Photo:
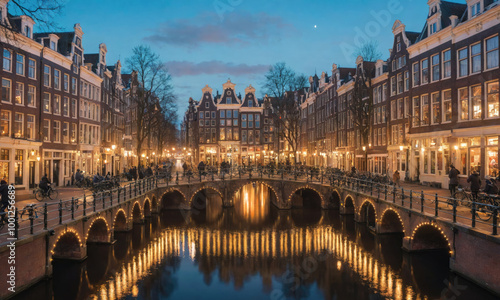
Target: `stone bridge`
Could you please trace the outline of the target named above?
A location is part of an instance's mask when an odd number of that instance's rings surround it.
[[[187,210],[200,209],[197,205],[197,199],[211,199],[210,195],[220,197],[223,207],[233,207],[238,192],[245,186],[261,184],[267,187],[273,205],[280,209],[288,209],[298,207],[311,207],[319,209],[338,209],[340,214],[353,215],[355,221],[366,224],[375,232],[379,234],[397,233],[403,235],[403,248],[408,251],[418,251],[440,249],[446,249],[450,254],[450,268],[495,293],[500,295],[500,263],[497,256],[500,251],[500,240],[495,236],[478,229],[435,215],[426,211],[415,209],[401,201],[389,201],[386,195],[371,195],[352,188],[340,187],[328,184],[260,178],[250,179],[239,179],[186,183],[169,186],[162,184],[153,187],[139,195],[130,198],[101,210],[29,236],[16,242],[16,254],[20,259],[16,262],[18,287],[26,287],[52,274],[52,259],[84,260],[87,255],[86,245],[90,243],[112,243],[114,232],[130,230],[134,224],[143,224],[145,219],[163,209],[180,209]],[[0,248],[0,261],[6,261],[9,251],[5,245]],[[0,290],[6,291],[6,284],[4,280],[0,284]]]

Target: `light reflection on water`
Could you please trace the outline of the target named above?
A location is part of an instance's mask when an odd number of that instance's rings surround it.
[[[64,263],[54,265],[54,283],[41,284],[22,295],[18,299],[42,299],[45,294],[47,299],[191,299],[195,298],[214,299],[227,298],[248,299],[378,299],[416,300],[440,298],[444,290],[446,296],[458,299],[495,299],[490,294],[459,278],[460,285],[467,286],[458,296],[446,290],[445,279],[452,283],[457,277],[449,272],[446,253],[413,255],[404,254],[401,250],[401,236],[387,235],[375,235],[363,225],[354,224],[352,218],[339,216],[337,211],[300,210],[294,211],[279,211],[270,208],[269,191],[266,187],[253,187],[249,184],[237,195],[242,202],[230,209],[222,209],[220,203],[209,193],[206,210],[183,217],[182,212],[168,211],[155,216],[144,225],[135,226],[131,234],[115,234],[117,242],[110,246],[89,246],[89,259],[80,265]],[[63,279],[68,283],[61,285]]]

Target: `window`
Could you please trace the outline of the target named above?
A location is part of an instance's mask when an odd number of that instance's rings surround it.
[[[24,136],[28,139],[35,139],[35,116],[33,115],[27,115],[27,119],[26,136]]]
[[[209,103],[207,102],[205,102],[205,108],[209,108]]]
[[[403,82],[403,74],[401,73],[400,72],[397,76],[397,82],[398,94],[402,93],[404,89]]]
[[[396,90],[397,88],[396,83],[396,79],[395,77],[391,77],[391,94],[392,96],[396,95]]]
[[[199,118],[202,119],[204,118],[204,113],[205,112],[201,111],[199,113]]]
[[[52,112],[51,111],[51,101],[50,97],[51,97],[49,93],[44,93],[43,98],[43,112],[48,113]]]
[[[56,51],[56,43],[54,41],[50,41],[50,49]]]
[[[255,116],[255,128],[260,128],[260,116],[261,115],[257,114]]]
[[[397,104],[396,100],[392,100],[394,101],[391,101],[391,120],[396,120],[397,118]]]
[[[465,48],[458,51],[458,61],[459,59],[458,66],[459,70],[458,71],[459,77],[467,76],[468,74],[468,50],[469,49]]]
[[[28,77],[32,79],[36,79],[36,62],[35,60],[30,58],[28,64]]]
[[[60,72],[61,74],[60,70],[54,69],[54,88],[59,90],[60,88],[60,82],[61,78],[60,77]]]
[[[54,121],[53,124],[54,125],[53,130],[53,141],[56,142],[60,142],[60,121]]]
[[[419,63],[415,63],[414,65],[413,63],[413,86],[418,86],[420,83],[420,68]]]
[[[405,85],[404,90],[407,91],[410,89],[410,73],[409,71],[405,71],[404,75]]]
[[[429,35],[431,35],[437,32],[437,22],[433,22],[435,23],[431,23],[429,26]]]
[[[36,91],[36,87],[31,85],[28,85],[27,106],[35,107],[35,103],[36,103],[35,99]]]
[[[413,98],[413,122],[412,120],[413,127],[418,127],[420,124],[420,100],[418,96]]]
[[[233,118],[238,118],[238,110],[233,110]]]
[[[241,115],[242,123],[242,128],[246,128],[247,126],[247,114],[243,114]]]
[[[77,104],[76,99],[71,99],[71,104],[72,116],[73,118],[77,118]]]
[[[51,73],[50,75],[51,69],[49,66],[45,65],[44,66],[44,85],[48,87],[50,87]]]
[[[43,140],[47,142],[51,141],[50,140],[50,120],[44,120],[43,125]]]
[[[77,124],[73,123],[71,124],[72,126],[70,127],[72,127],[71,131],[71,135],[70,140],[71,138],[71,143],[76,143],[77,131]]]
[[[441,104],[440,103],[440,92],[431,94],[432,110],[432,124],[439,124],[440,122],[441,115],[440,108]]]
[[[471,8],[471,17],[473,17],[477,15],[481,12],[481,5],[480,1],[476,3],[472,5],[471,4],[470,10]]]
[[[463,89],[459,89],[458,93],[460,109],[460,120],[468,120],[469,118],[469,89],[467,88],[461,88]]]
[[[31,38],[31,29],[30,27],[26,25],[24,28],[24,35],[29,38]]]
[[[225,118],[225,110],[220,110],[220,118]]]
[[[247,141],[247,130],[242,130],[241,133],[241,139],[242,143],[246,143]]]
[[[227,110],[226,113],[226,118],[232,118],[232,110]]]
[[[441,55],[437,54],[433,56],[432,56],[431,60],[432,64],[432,81],[438,81],[440,78],[440,56]]]
[[[386,82],[383,86],[383,95],[382,97],[384,98],[382,98],[384,102],[387,100],[388,92],[388,85]]]
[[[63,143],[69,143],[69,123],[64,121],[62,129]]]
[[[25,58],[23,55],[17,54],[16,57],[16,72],[19,76],[20,75],[24,76],[25,68]]]
[[[486,69],[490,69],[495,68],[499,66],[499,38],[500,37],[496,36],[486,40]]]
[[[254,101],[250,100],[248,102],[248,107],[253,107],[253,102]]]
[[[3,70],[6,71],[11,72],[12,68],[12,52],[6,49],[4,49],[3,52]]]
[[[481,72],[481,45],[479,42],[478,44],[472,45],[471,48],[471,73],[476,73]]]
[[[429,81],[429,60],[427,59],[425,59],[421,61],[422,77],[422,84],[427,84]]]
[[[209,119],[210,117],[210,112],[206,111],[205,114],[205,119]]]
[[[61,97],[58,95],[54,95],[54,112],[53,110],[54,114],[60,115],[59,114],[61,113],[60,108],[61,110],[61,99],[60,101]]]
[[[22,105],[24,102],[24,84],[22,83],[17,82],[16,84],[15,99],[15,104],[17,104]]]
[[[429,99],[428,95],[422,95],[421,98],[421,125],[429,125]]]
[[[447,78],[451,77],[451,50],[447,50],[443,52],[443,78]]]
[[[67,117],[69,117],[69,99],[68,97],[64,97],[63,100],[63,115]]]
[[[2,110],[0,113],[0,136],[9,137],[10,135],[10,128],[11,116],[11,112],[9,111]]]
[[[479,85],[471,88],[471,97],[472,115],[472,119],[481,119],[482,107],[482,87],[483,86]]]
[[[253,128],[253,114],[248,114],[248,128]]]
[[[71,77],[72,87],[72,94],[75,95],[76,95],[78,90],[77,83],[77,79],[73,77],[72,79]]]
[[[451,97],[451,90],[448,90],[443,92],[443,101],[442,105],[443,115],[443,122],[451,122],[452,118],[452,114]]]
[[[499,117],[499,83],[497,80],[496,82],[488,83],[486,88],[487,96],[486,94],[487,104],[487,116],[488,118],[492,118]]]
[[[12,89],[11,84],[12,84],[10,80],[6,79],[2,79],[2,102],[6,102],[10,103],[12,102],[11,97],[11,93]]]
[[[14,124],[13,133],[15,138],[21,138],[23,137],[23,133],[24,125],[23,127],[24,121],[24,115],[21,113],[15,113],[14,118]]]
[[[63,90],[66,92],[68,92],[69,86],[69,76],[68,74],[64,74],[63,85]]]
[[[398,99],[397,102],[398,107],[397,112],[397,117],[398,119],[402,119],[403,118],[404,110],[404,104],[403,99]]]

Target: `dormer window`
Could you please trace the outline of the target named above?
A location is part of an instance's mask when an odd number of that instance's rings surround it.
[[[431,23],[429,26],[429,35],[431,35],[437,32],[437,22],[433,22],[435,23]]]
[[[253,107],[253,102],[254,101],[250,100],[248,102],[248,107]]]
[[[24,28],[24,32],[23,32],[26,37],[31,38],[31,30],[30,26],[26,25]]]
[[[54,41],[50,41],[50,49],[56,51],[56,43]]]
[[[481,3],[479,2],[476,3],[470,6],[471,13],[471,17],[473,17],[477,15],[481,12]]]

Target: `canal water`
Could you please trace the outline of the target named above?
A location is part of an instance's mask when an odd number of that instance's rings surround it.
[[[441,252],[410,254],[401,251],[402,235],[375,235],[366,225],[355,223],[352,216],[340,216],[337,210],[324,211],[316,207],[297,208],[287,211],[278,211],[271,206],[272,191],[266,187],[247,185],[235,196],[233,209],[223,209],[220,197],[214,193],[202,193],[197,196],[196,208],[189,212],[168,210],[137,225],[129,233],[115,233],[113,245],[88,245],[88,258],[83,262],[54,261],[54,275],[52,279],[40,283],[14,298],[23,300],[55,299],[59,300],[82,299],[267,299],[273,300],[290,299],[402,299],[498,299],[486,291],[450,272],[448,268],[448,254]]]

